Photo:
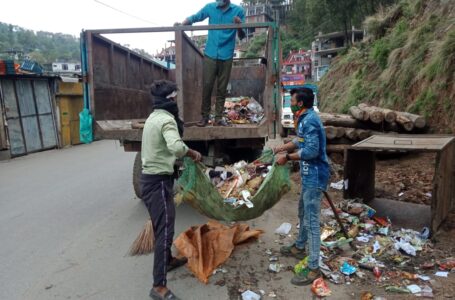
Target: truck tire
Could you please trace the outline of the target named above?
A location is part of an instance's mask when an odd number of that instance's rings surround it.
[[[286,128],[282,127],[281,129],[280,136],[283,138],[287,137],[288,135],[289,130]]]
[[[133,181],[132,179],[133,187],[134,191],[137,198],[141,199],[140,180],[142,169],[141,152],[137,152],[135,158],[133,168]]]

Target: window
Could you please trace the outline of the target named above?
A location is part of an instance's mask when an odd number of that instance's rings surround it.
[[[318,60],[314,60],[314,66],[318,66],[319,64]]]
[[[62,70],[68,70],[68,65],[66,64],[62,64]]]
[[[75,67],[76,72],[77,71],[81,69],[80,65],[76,64]]]

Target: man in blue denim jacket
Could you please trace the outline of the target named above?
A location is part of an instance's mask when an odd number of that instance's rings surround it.
[[[300,229],[298,237],[295,243],[281,248],[281,253],[287,255],[302,259],[306,256],[305,247],[308,241],[309,257],[308,263],[309,271],[306,275],[296,274],[291,282],[296,285],[303,285],[310,284],[321,275],[319,268],[320,238],[320,205],[322,196],[322,192],[326,190],[330,174],[329,165],[326,153],[326,140],[324,128],[318,114],[313,110],[314,95],[311,89],[304,88],[299,91],[291,100],[292,109],[297,118],[297,137],[292,142],[275,148],[275,153],[282,152],[289,152],[285,155],[281,154],[277,156],[277,164],[282,165],[291,160],[296,160],[300,161],[300,168],[302,184],[301,198],[299,202],[299,209]],[[297,149],[298,151],[292,152]]]

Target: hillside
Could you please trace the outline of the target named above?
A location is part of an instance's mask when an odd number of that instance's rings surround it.
[[[368,40],[352,48],[345,54],[337,57],[320,85],[322,110],[329,112],[347,112],[350,106],[365,102],[393,109],[410,111],[427,116],[434,131],[444,133],[455,133],[455,0],[402,0],[397,4],[389,7],[365,20],[365,26],[369,35]]]
[[[60,33],[55,33],[40,31],[37,32],[17,26],[0,22],[0,53],[0,58],[12,58],[5,52],[13,49],[16,51],[23,51],[23,55],[35,60],[42,64],[46,64],[51,63],[57,60],[78,61],[80,60],[80,52],[79,39],[71,35]],[[17,57],[20,59],[24,57]]]

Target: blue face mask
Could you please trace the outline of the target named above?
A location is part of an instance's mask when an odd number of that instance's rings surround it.
[[[216,0],[217,6],[220,7],[224,6],[226,3],[226,1],[224,0]]]

